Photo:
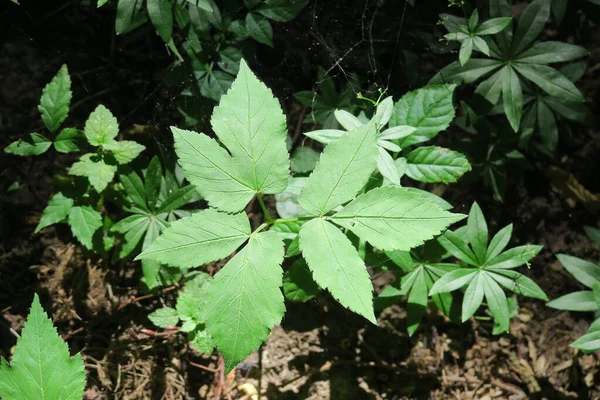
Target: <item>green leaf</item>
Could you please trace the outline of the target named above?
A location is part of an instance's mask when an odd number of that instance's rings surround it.
[[[265,0],[257,9],[258,12],[268,18],[280,22],[287,22],[295,18],[302,8],[303,8],[308,4],[308,0]]]
[[[424,268],[419,268],[416,272],[414,281],[411,286],[410,292],[408,296],[406,307],[407,307],[407,332],[411,337],[417,329],[424,314],[425,314],[428,300],[428,286],[427,282],[428,278]]]
[[[305,302],[313,298],[319,291],[319,286],[313,279],[311,273],[303,259],[297,259],[289,270],[284,273],[283,280],[283,291],[286,299],[295,302]]]
[[[403,188],[391,187],[381,187],[370,191],[358,197],[340,211],[331,217],[334,222],[352,231],[357,235],[381,250],[408,250],[422,244],[441,232],[451,224],[465,218],[460,214],[453,214],[442,210],[435,204]]]
[[[291,171],[298,173],[307,173],[312,171],[315,167],[320,157],[320,153],[307,146],[301,146],[295,149],[291,157]]]
[[[363,316],[371,322],[376,324],[373,308],[373,286],[366,268],[356,249],[345,235],[335,226],[321,218],[316,218],[304,224],[299,232],[300,238],[299,245],[308,266],[312,272],[314,280],[323,288],[328,290],[336,300],[349,309]]]
[[[467,268],[459,268],[442,276],[440,279],[435,282],[430,291],[430,295],[433,295],[457,290],[470,283],[473,278],[479,273],[479,269]]]
[[[446,231],[443,235],[437,238],[438,242],[452,255],[458,259],[468,264],[475,266],[479,266],[479,263],[477,262],[477,258],[473,252],[468,246],[466,242],[458,235],[454,232],[450,231]]]
[[[453,100],[453,95],[456,85],[451,84],[449,85],[435,85],[429,86],[407,93],[396,103],[389,123],[390,127],[402,125],[407,125],[416,128],[415,132],[409,136],[401,140],[399,146],[404,147],[429,140],[436,136],[439,132],[447,128],[455,115]]]
[[[141,145],[134,141],[113,141],[115,140],[107,142],[104,146],[103,145],[104,149],[110,151],[117,163],[122,164],[127,164],[134,160],[144,149],[145,151],[145,146]]]
[[[186,177],[212,206],[228,212],[237,212],[243,209],[257,191],[266,194],[274,194],[282,192],[287,187],[289,170],[289,160],[285,142],[287,134],[285,117],[278,102],[267,87],[258,80],[242,60],[240,64],[240,72],[228,93],[222,97],[219,105],[215,108],[211,121],[214,131],[231,154],[205,135],[173,128],[177,153]]]
[[[544,101],[537,101],[537,119],[540,131],[541,143],[551,154],[556,150],[558,144],[559,138],[558,126],[554,114]]]
[[[49,131],[53,132],[57,130],[60,125],[67,117],[72,96],[71,87],[71,81],[67,67],[64,63],[55,77],[47,84],[43,90],[38,110],[41,114],[42,120]]]
[[[578,292],[573,292],[546,303],[548,307],[561,310],[578,311],[598,311],[600,308],[596,302],[594,294],[592,291],[576,291]]]
[[[148,317],[153,324],[159,327],[164,328],[177,325],[179,321],[179,316],[177,310],[169,307],[163,307],[149,314],[148,313]]]
[[[471,83],[483,76],[497,69],[503,65],[502,61],[490,59],[471,59],[462,67],[459,62],[454,62],[445,67],[436,74],[429,82],[429,84],[453,83],[460,84],[466,84]]]
[[[19,338],[10,364],[0,358],[0,397],[6,400],[17,399],[42,399],[73,400],[83,398],[86,379],[84,366],[80,353],[70,358],[68,346],[59,335],[41,306],[36,293],[20,338]]]
[[[309,178],[306,185],[299,198],[299,203],[302,208],[312,215],[322,216],[336,207],[354,198],[367,182],[376,166],[377,149],[374,123],[370,123],[347,134],[335,142],[327,146],[322,154],[319,162]]]
[[[535,40],[542,30],[550,15],[550,1],[546,0],[535,0],[527,6],[521,15],[512,42],[513,53],[518,54]]]
[[[512,21],[512,17],[502,17],[500,18],[493,18],[489,20],[485,21],[481,24],[475,29],[474,34],[479,36],[490,35],[496,34],[504,30]]]
[[[506,66],[503,70],[502,84],[503,104],[505,113],[510,124],[514,131],[514,132],[518,132],[521,120],[523,103],[523,95],[519,79],[512,67]]]
[[[340,130],[334,129],[321,129],[323,130],[318,130],[306,132],[305,131],[304,135],[320,143],[324,144],[328,144],[332,143],[336,141],[348,132]]]
[[[306,211],[302,209],[298,203],[298,198],[301,192],[304,188],[306,184],[307,178],[303,177],[291,178],[290,183],[284,192],[275,195],[277,213],[283,218],[293,218],[302,215],[306,215]]]
[[[225,371],[229,371],[268,338],[270,329],[280,322],[285,311],[284,300],[280,287],[282,286],[282,274],[281,263],[284,257],[284,246],[280,238],[274,232],[261,232],[252,236],[248,244],[231,259],[215,276],[206,292],[207,303],[211,305],[207,310],[206,328],[213,338],[225,361]]]
[[[38,155],[42,154],[48,150],[53,143],[48,139],[42,135],[37,133],[30,133],[29,136],[24,139],[20,139],[12,143],[3,150],[8,153],[21,156],[25,156]]]
[[[344,110],[336,109],[334,112],[335,117],[339,124],[345,129],[350,132],[362,126],[362,122],[356,117],[352,114]]]
[[[378,135],[378,140],[388,140],[401,139],[407,137],[413,133],[418,129],[413,127],[404,125],[397,126],[391,127],[385,130]],[[393,113],[393,108],[392,111]],[[391,119],[391,114],[390,117]]]
[[[267,45],[273,48],[273,33],[271,25],[265,17],[261,16],[257,16],[254,14],[248,13],[245,19],[246,27],[251,37],[259,42]]]
[[[94,146],[101,146],[116,138],[118,134],[119,130],[118,122],[111,112],[107,108],[100,104],[89,116],[85,124],[84,133],[89,143]]]
[[[556,70],[547,66],[535,64],[515,63],[514,68],[522,75],[536,84],[545,92],[551,95],[568,101],[579,102],[583,102],[584,100],[583,96],[574,84]]]
[[[71,167],[69,171],[69,175],[82,176],[87,177],[90,183],[98,193],[102,192],[113,179],[117,170],[117,166],[107,164],[104,159],[100,158],[95,154],[89,153],[82,156],[79,161],[75,162]]]
[[[472,169],[466,157],[460,153],[445,148],[433,146],[427,147],[419,147],[406,155],[407,163],[407,167],[406,174],[411,178],[423,182],[441,182],[446,183],[455,182],[465,173]]]
[[[485,262],[488,238],[488,227],[484,216],[478,204],[475,201],[472,205],[467,222],[467,229],[469,241],[476,257],[476,258],[481,266]]]
[[[472,13],[468,21],[468,25],[469,31],[474,31],[479,21],[479,14],[477,9],[475,9]]]
[[[463,66],[467,63],[471,56],[473,49],[473,40],[470,36],[462,42],[459,53],[459,61],[461,65],[462,66]]]
[[[225,258],[247,240],[251,232],[247,216],[243,213],[232,215],[220,212],[212,209],[208,209],[172,223],[158,239],[135,259],[147,259],[182,268],[196,267],[207,263]]]
[[[584,229],[587,235],[592,241],[596,246],[600,248],[600,230],[596,228],[589,226],[584,226]]]
[[[574,102],[566,101],[552,96],[548,96],[543,98],[544,103],[550,107],[555,112],[562,117],[575,122],[586,125],[591,125],[591,117],[590,110],[585,105],[580,102]]]
[[[171,192],[165,200],[161,204],[157,211],[156,209],[156,214],[159,214],[167,212],[171,212],[177,210],[190,202],[190,200],[196,198],[196,192],[193,186],[189,185],[175,190]]]
[[[49,201],[43,212],[39,222],[35,230],[35,233],[48,226],[64,221],[70,213],[74,203],[73,199],[65,197],[62,193],[59,192],[52,197]]]
[[[214,347],[214,343],[209,333],[206,331],[199,328],[196,328],[189,334],[190,344],[197,350],[202,353],[210,355],[213,351]]]
[[[547,41],[538,43],[516,57],[516,61],[523,63],[544,64],[564,62],[587,56],[589,53],[585,48],[567,43],[554,41]]]
[[[393,110],[393,104],[394,104],[392,96],[388,96],[377,105],[376,112],[374,117],[377,121],[378,127],[381,128],[388,124],[392,114]]]
[[[150,19],[164,43],[168,43],[171,41],[173,26],[173,5],[167,0],[147,0],[147,8]]]
[[[491,313],[499,327],[500,331],[507,332],[509,328],[510,316],[508,306],[508,301],[505,294],[500,286],[487,274],[482,276],[484,286],[485,298]]]
[[[501,269],[497,270],[488,268],[489,276],[503,286],[517,294],[546,301],[549,299],[539,286],[531,279],[515,271]]]
[[[474,46],[481,52],[489,57],[490,55],[490,50],[489,46],[486,41],[479,37],[476,36],[472,38]]]
[[[525,246],[520,246],[507,250],[488,262],[488,267],[492,267],[498,269],[512,269],[528,263],[532,258],[536,256],[543,247],[539,245],[523,245]]]
[[[100,213],[89,206],[76,206],[72,208],[68,218],[68,223],[70,226],[73,234],[86,248],[91,250],[93,247],[93,238],[96,233],[102,226],[102,217]]]
[[[133,203],[143,211],[150,212],[149,208],[147,207],[147,203],[146,194],[143,182],[137,173],[132,171],[128,173],[120,175],[120,180],[125,190],[127,196],[127,200]]]
[[[85,138],[83,134],[80,130],[73,128],[64,128],[57,136],[54,141],[54,147],[56,151],[63,153],[69,153],[73,152],[80,151],[85,144]]]
[[[493,259],[504,250],[510,240],[512,233],[513,225],[509,224],[498,232],[494,236],[490,242],[486,253],[485,262],[487,263]]]
[[[136,214],[123,219],[116,223],[111,229],[111,231],[124,233],[123,241],[119,250],[118,258],[121,259],[128,257],[138,246],[142,240],[143,237],[146,233],[150,225],[150,217],[142,215]]]
[[[149,207],[152,209],[154,209],[159,199],[160,191],[162,180],[163,175],[162,166],[159,158],[156,156],[152,158],[149,164],[145,174],[144,190],[145,192]]]
[[[600,265],[595,264],[585,260],[575,257],[563,254],[558,254],[556,257],[569,273],[578,281],[587,287],[592,288],[594,284],[600,284]]]
[[[504,69],[501,69],[493,74],[493,75],[477,86],[476,93],[486,98],[493,105],[497,104],[499,99],[502,92],[504,73]]]
[[[384,178],[385,178],[397,186],[400,186],[400,179],[401,177],[397,168],[394,160],[390,154],[383,148],[379,147],[378,149],[377,166],[378,169]]]
[[[145,14],[142,9],[143,1],[141,0],[118,0],[115,24],[115,30],[117,34],[122,34],[127,33],[142,25],[146,20]]]
[[[462,323],[470,319],[480,306],[483,300],[484,294],[484,278],[485,272],[480,272],[475,274],[474,278],[472,279],[467,288],[464,295],[462,307]]]

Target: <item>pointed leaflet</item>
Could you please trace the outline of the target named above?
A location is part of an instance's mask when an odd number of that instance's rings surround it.
[[[567,101],[578,102],[584,102],[584,97],[574,84],[558,71],[548,66],[536,64],[515,63],[514,68],[522,75],[536,84],[545,92],[551,95]]]
[[[35,233],[46,227],[62,221],[69,215],[74,204],[73,199],[65,197],[60,191],[49,200],[48,204],[44,210],[35,231]]]
[[[52,142],[44,136],[37,133],[30,133],[29,136],[18,140],[12,143],[3,150],[8,153],[23,156],[38,155],[42,154],[48,150],[52,144]]]
[[[523,95],[519,79],[512,67],[507,66],[503,68],[504,73],[502,79],[502,84],[503,104],[505,113],[510,124],[514,131],[518,132],[521,120],[523,101]]]
[[[484,285],[482,276],[486,272],[478,272],[474,277],[469,284],[465,292],[463,300],[462,309],[462,322],[464,322],[470,318],[477,310],[481,304],[483,300],[484,294]]]
[[[221,148],[217,142],[203,134],[172,128],[175,138],[176,150],[186,177],[213,206],[227,212],[237,212],[242,210],[256,192],[274,194],[282,192],[287,186],[289,170],[289,161],[285,143],[286,133],[285,118],[278,102],[267,87],[258,80],[242,60],[240,64],[240,71],[230,90],[222,97],[219,105],[215,108],[211,121],[214,131],[228,150]]]
[[[322,154],[319,162],[309,177],[305,188],[300,194],[299,203],[302,208],[312,215],[324,215],[334,208],[354,198],[367,182],[376,165],[376,159],[378,155],[378,148],[376,142],[376,131],[374,121],[345,135],[335,142],[327,146]]]
[[[118,164],[128,164],[140,154],[146,147],[134,141],[118,141],[112,140],[105,144],[104,147],[105,149],[110,151],[113,157],[114,157]]]
[[[113,179],[117,169],[116,165],[107,164],[104,159],[95,154],[89,153],[82,156],[79,161],[75,162],[71,167],[69,171],[70,175],[82,176],[87,177],[90,183],[98,193],[103,191]]]
[[[472,205],[467,222],[467,229],[469,241],[480,266],[485,263],[488,238],[488,227],[484,216],[478,204],[475,201]]]
[[[350,230],[363,239],[368,241],[374,246],[383,250],[408,250],[421,244],[444,230],[451,224],[465,218],[460,214],[453,214],[443,210],[437,205],[406,189],[394,187],[382,187],[370,191],[358,197],[340,211],[331,217],[334,222]]]
[[[506,332],[509,328],[509,324],[510,316],[508,306],[508,302],[505,294],[501,287],[487,274],[483,274],[481,277],[485,294],[485,298],[489,308],[496,322],[500,326],[501,331]]]
[[[447,149],[435,146],[428,147],[421,147],[414,150],[406,155],[407,163],[407,167],[406,174],[413,179],[423,182],[442,182],[444,183],[455,182],[465,173],[472,169],[466,157],[460,153]]]
[[[10,364],[0,358],[0,397],[6,400],[13,399],[39,399],[74,400],[82,398],[85,385],[85,371],[80,353],[70,358],[67,344],[63,342],[47,315],[42,308],[37,293],[34,298],[30,312],[16,347]]]
[[[216,274],[205,294],[207,301],[211,306],[206,312],[206,328],[213,338],[218,348],[225,359],[225,371],[229,371],[268,338],[270,330],[274,325],[279,323],[285,311],[284,301],[281,289],[283,272],[281,266],[284,255],[284,243],[274,232],[262,232],[252,236],[248,244],[229,261],[222,270]]]
[[[248,219],[244,213],[232,215],[213,210],[209,209],[172,223],[170,227],[140,255],[136,259],[148,259],[158,261],[162,263],[183,268],[195,267],[227,257],[249,237],[251,231]]]
[[[71,88],[71,80],[68,71],[67,66],[63,65],[55,77],[44,87],[38,110],[41,114],[42,119],[49,131],[54,132],[66,118],[68,114],[72,95]]]
[[[373,287],[367,270],[356,249],[345,235],[335,226],[321,218],[316,218],[304,224],[300,231],[299,246],[315,281],[323,288],[327,289],[342,305],[363,316],[373,323],[377,323],[373,311]]]
[[[93,245],[93,238],[97,231],[102,225],[102,217],[100,213],[89,206],[77,206],[72,208],[68,218],[68,222],[71,228],[73,234],[87,249],[92,249]]]

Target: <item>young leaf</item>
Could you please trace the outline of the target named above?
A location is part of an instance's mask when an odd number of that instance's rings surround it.
[[[584,102],[584,97],[574,84],[556,70],[547,66],[535,64],[515,63],[514,66],[519,73],[539,86],[542,90],[550,95],[569,101],[576,102]]]
[[[189,337],[190,343],[195,349],[202,353],[210,355],[213,351],[214,347],[214,343],[209,333],[205,330],[197,328],[189,333]]]
[[[6,400],[15,399],[42,399],[73,400],[83,398],[86,378],[83,362],[80,353],[70,358],[68,346],[58,334],[51,321],[41,306],[36,293],[20,338],[19,338],[10,364],[0,358],[0,397]]]
[[[478,272],[474,277],[469,284],[465,292],[462,305],[462,322],[464,322],[471,318],[481,304],[483,300],[484,294],[484,278],[485,272]]]
[[[105,107],[103,105],[99,105],[89,116],[85,124],[84,133],[89,143],[94,146],[100,146],[109,142],[110,140],[115,139],[118,134],[119,130],[118,122],[111,112]]]
[[[52,132],[56,131],[60,125],[67,117],[72,96],[71,87],[71,81],[66,64],[62,66],[56,76],[44,87],[38,108],[45,126]]]
[[[498,33],[504,30],[512,21],[512,17],[503,17],[499,18],[494,18],[483,22],[475,29],[474,34],[480,36],[489,35],[493,35]]]
[[[397,168],[394,160],[390,154],[383,148],[379,147],[378,149],[377,166],[378,169],[384,178],[385,178],[397,186],[400,186],[400,175]]]
[[[518,54],[536,39],[542,30],[550,15],[550,1],[546,0],[535,0],[527,6],[527,7],[520,16],[516,31],[512,41],[512,46],[514,54]]]
[[[597,303],[593,291],[576,291],[578,292],[573,292],[546,303],[548,307],[561,310],[578,311],[598,311],[600,308]]]
[[[324,144],[328,144],[332,143],[336,141],[348,132],[340,130],[334,129],[321,129],[323,130],[318,130],[306,132],[305,131],[304,135],[320,143]]]
[[[374,116],[377,121],[378,127],[381,128],[388,124],[392,114],[393,110],[393,100],[392,96],[388,96],[377,105],[375,116]]]
[[[486,301],[493,316],[501,331],[506,332],[508,331],[509,327],[510,318],[507,299],[505,294],[501,287],[487,274],[482,275],[483,282]]]
[[[375,127],[373,122],[350,132],[335,142],[327,146],[322,154],[319,162],[309,177],[306,185],[299,198],[299,203],[302,208],[312,215],[322,216],[334,208],[354,198],[359,190],[363,188],[375,168],[378,149],[376,142]]]
[[[389,123],[390,127],[402,125],[407,125],[416,128],[415,132],[409,136],[401,140],[400,146],[404,147],[429,140],[436,136],[439,132],[447,128],[453,119],[455,114],[453,102],[453,95],[456,85],[452,84],[444,85],[433,85],[407,93],[396,103]]]
[[[507,66],[503,68],[504,73],[502,79],[502,89],[504,110],[511,126],[516,133],[519,129],[521,120],[522,108],[523,104],[522,91],[519,79],[515,72],[511,66]]]
[[[87,248],[91,250],[93,247],[93,239],[98,229],[102,228],[102,217],[100,213],[89,206],[77,206],[72,208],[71,212],[68,217],[68,222],[71,228],[73,235]]]
[[[469,242],[480,265],[484,263],[486,254],[488,238],[488,227],[484,216],[480,208],[475,201],[472,205],[467,222]]]
[[[24,139],[20,139],[12,143],[4,149],[5,152],[16,155],[23,156],[38,155],[42,154],[48,150],[53,143],[48,139],[42,135],[37,133],[30,133],[29,136]]]
[[[461,66],[464,66],[470,58],[473,50],[473,38],[469,37],[463,41],[459,52],[459,59]]]
[[[117,163],[122,164],[127,164],[134,160],[146,147],[134,141],[115,141],[113,140],[106,143],[103,147],[107,150],[111,152]]]
[[[173,26],[173,4],[167,0],[147,0],[147,4],[148,14],[152,23],[155,27],[157,31],[164,43],[168,43],[171,41]]]
[[[367,270],[356,249],[345,235],[335,226],[321,218],[316,218],[304,224],[299,232],[300,238],[299,245],[308,266],[312,272],[314,280],[323,288],[328,290],[336,300],[349,309],[363,316],[375,325],[376,321],[373,310],[373,287]]]
[[[175,326],[179,320],[179,316],[177,310],[169,307],[163,307],[147,315],[152,323],[159,327],[164,328],[171,326]]]
[[[60,191],[51,198],[43,212],[39,222],[35,230],[35,233],[46,227],[65,220],[70,213],[74,203],[73,199],[65,197]]]
[[[558,254],[556,257],[569,273],[578,281],[589,288],[593,288],[593,284],[600,284],[600,265],[595,264],[585,260],[564,254]]]
[[[85,143],[85,138],[83,134],[80,130],[73,128],[64,128],[57,136],[54,141],[54,147],[56,151],[63,153],[69,153],[73,152],[80,151]]]
[[[357,117],[347,111],[336,109],[334,114],[339,124],[345,129],[350,132],[362,126],[363,125]]]
[[[445,229],[451,224],[465,218],[460,214],[453,214],[442,210],[435,204],[413,193],[402,188],[390,187],[381,187],[370,191],[358,197],[337,213],[331,217],[334,222],[353,232],[376,247],[382,250],[408,250],[422,244]]]
[[[546,64],[570,61],[579,58],[589,55],[589,53],[585,48],[567,43],[554,41],[546,41],[544,42],[538,43],[516,57],[516,61],[523,63]]]
[[[82,156],[79,161],[75,162],[71,167],[69,171],[70,175],[82,176],[87,177],[90,183],[98,193],[102,192],[113,179],[117,169],[116,165],[107,164],[104,159],[98,157],[96,154],[89,153]]]
[[[406,174],[413,179],[423,182],[441,182],[446,183],[455,182],[465,173],[471,170],[470,164],[465,156],[458,152],[435,146],[419,147],[406,155],[407,163],[407,167]]]
[[[261,16],[257,16],[252,13],[247,13],[245,21],[247,30],[251,37],[259,42],[267,45],[273,48],[273,33],[271,25],[265,17]]]
[[[220,212],[212,209],[208,209],[172,223],[161,236],[139,255],[136,259],[145,259],[158,261],[162,263],[183,268],[195,267],[227,257],[245,241],[250,237],[251,229],[247,216],[243,213],[233,215]]]
[[[270,330],[274,325],[279,323],[285,311],[284,300],[281,292],[282,276],[281,262],[284,256],[284,246],[280,238],[274,232],[261,232],[252,236],[248,244],[231,259],[222,270],[217,273],[207,290],[205,296],[210,307],[206,312],[206,327],[225,359],[225,371],[229,371],[268,338]]]

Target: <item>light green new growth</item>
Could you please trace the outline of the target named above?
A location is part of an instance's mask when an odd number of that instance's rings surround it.
[[[67,117],[72,96],[71,87],[71,80],[68,71],[67,66],[63,65],[55,77],[46,86],[43,91],[38,109],[41,114],[42,119],[49,131],[54,132]]]
[[[10,364],[0,358],[0,397],[4,400],[74,400],[82,398],[85,385],[85,372],[83,363],[80,353],[70,358],[67,344],[62,340],[41,306],[37,294],[34,298],[30,312],[16,347]]]

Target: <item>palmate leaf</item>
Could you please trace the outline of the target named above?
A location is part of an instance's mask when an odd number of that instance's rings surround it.
[[[246,215],[242,213],[232,215],[209,209],[172,223],[170,227],[165,230],[164,234],[155,241],[136,258],[158,261],[162,263],[183,268],[195,267],[227,257],[248,238],[251,232],[249,221]]]
[[[63,65],[55,77],[45,87],[43,91],[38,109],[41,114],[42,119],[49,131],[53,132],[57,130],[60,125],[67,117],[72,96],[71,87],[71,80],[68,71],[67,66]]]
[[[287,187],[289,171],[289,159],[285,144],[286,132],[285,118],[278,102],[268,88],[251,72],[243,59],[240,63],[240,72],[227,94],[222,97],[219,105],[215,108],[211,121],[214,131],[227,149],[221,148],[216,141],[203,134],[172,128],[177,153],[186,177],[212,206],[228,212],[240,212],[256,193],[274,194],[282,192]]]
[[[376,166],[378,151],[376,140],[375,124],[371,122],[345,135],[335,142],[327,146],[321,156],[319,162],[309,177],[304,190],[300,193],[299,202],[300,206],[311,215],[322,216],[336,207],[354,198],[358,192],[366,183]]]
[[[403,188],[389,187],[382,187],[370,191],[358,197],[337,213],[331,217],[332,221],[352,231],[357,235],[381,250],[408,250],[422,244],[445,229],[451,224],[466,217],[460,214],[454,214],[444,211],[435,204]]]
[[[76,400],[82,398],[86,381],[84,365],[80,353],[70,358],[68,346],[64,343],[41,306],[36,293],[20,339],[19,338],[10,364],[0,358],[0,398],[5,400],[30,399]]]
[[[227,372],[254,350],[268,337],[271,328],[280,322],[285,311],[284,300],[281,290],[283,272],[281,266],[284,256],[284,246],[282,240],[273,232],[261,232],[252,236],[246,246],[236,254],[214,278],[205,293],[209,307],[206,312],[206,329],[213,338],[217,347],[223,355]]]
[[[314,280],[323,288],[329,290],[333,297],[344,306],[361,315],[373,323],[377,323],[373,311],[373,287],[366,267],[355,248],[347,237],[336,227],[322,218],[316,218],[304,224],[300,230],[300,238],[299,242],[300,248],[309,268],[312,272]]]

